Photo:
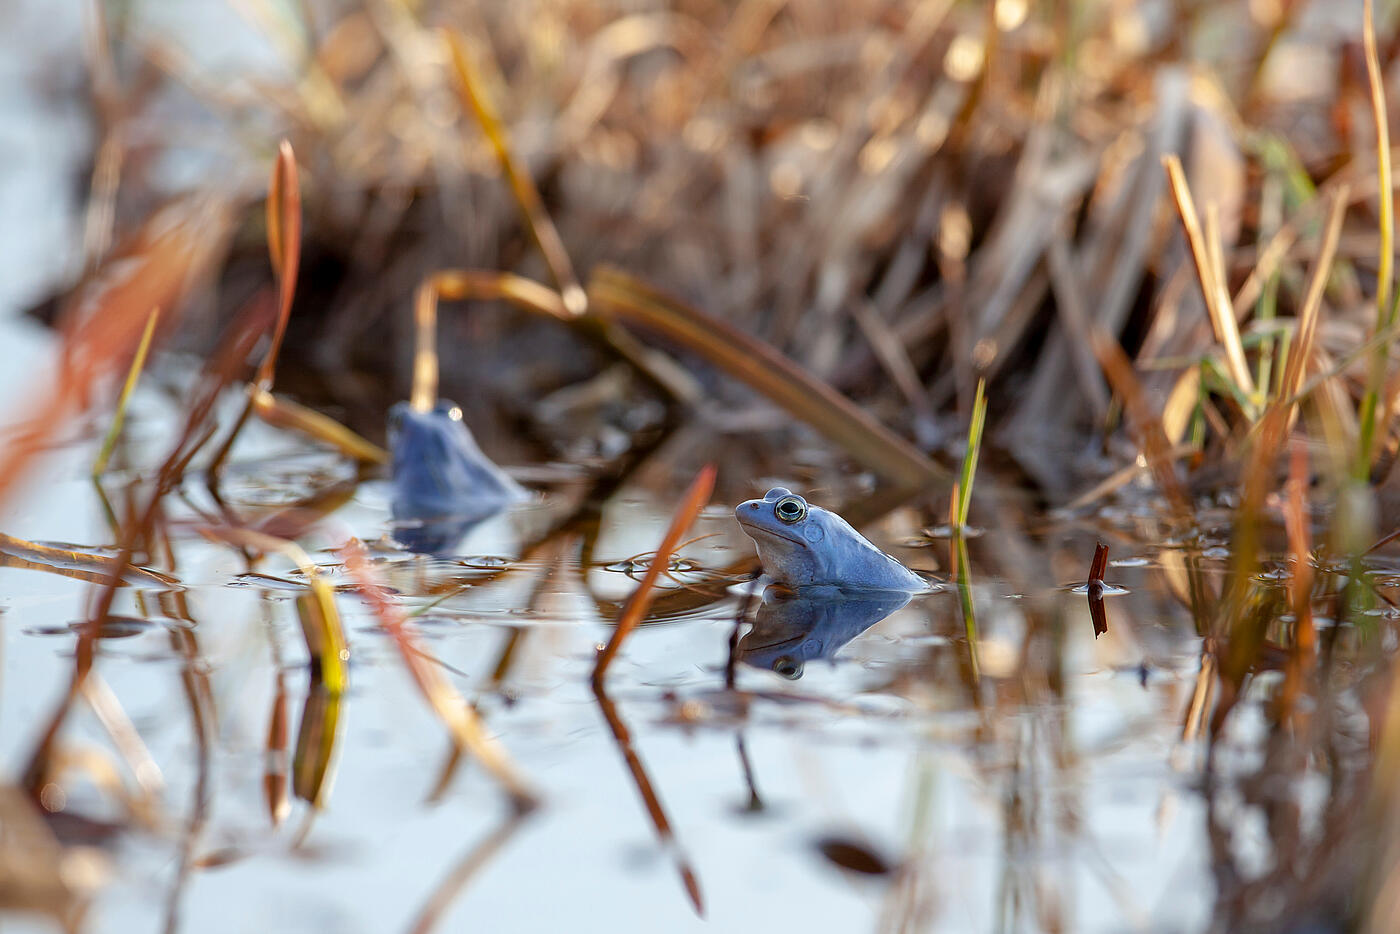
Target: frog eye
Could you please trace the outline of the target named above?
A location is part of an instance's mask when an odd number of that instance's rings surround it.
[[[445,417],[449,420],[459,422],[463,420],[463,413],[459,406],[449,400],[439,399],[434,408],[434,413]]]
[[[807,513],[807,505],[800,497],[789,495],[777,501],[774,508],[774,513],[779,520],[788,524],[793,524],[803,519]]]
[[[773,662],[772,670],[781,676],[789,680],[795,680],[801,677],[803,672],[803,666],[801,662],[788,656],[781,656]]]

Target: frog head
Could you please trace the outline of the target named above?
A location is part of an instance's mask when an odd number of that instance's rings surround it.
[[[769,489],[763,498],[746,501],[736,508],[735,515],[744,531],[754,540],[764,571],[773,581],[794,588],[829,585],[843,588],[915,591],[926,589],[926,582],[877,548],[838,515],[808,502],[784,487]]]

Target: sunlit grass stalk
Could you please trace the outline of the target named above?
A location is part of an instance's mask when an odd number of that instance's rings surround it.
[[[587,311],[587,296],[580,284],[569,256],[532,178],[516,156],[503,123],[487,95],[481,78],[474,65],[465,38],[447,28],[443,33],[449,48],[459,94],[465,107],[473,113],[492,147],[525,219],[527,227],[545,259],[569,315],[576,318]]]
[[[327,416],[305,406],[257,388],[253,395],[254,411],[262,421],[272,426],[291,429],[330,445],[352,459],[366,463],[386,464],[390,457],[385,450]]]
[[[104,581],[94,595],[85,619],[95,625],[108,617],[124,572],[131,564],[139,542],[152,540],[161,503],[180,480],[190,458],[208,438],[211,430],[210,416],[217,399],[227,385],[234,361],[243,359],[251,349],[251,328],[235,328],[231,337],[205,366],[205,375],[189,407],[183,429],[156,474],[144,506],[134,507],[119,536],[119,550]],[[73,669],[68,689],[39,733],[39,738],[23,770],[21,781],[30,797],[37,797],[52,765],[62,727],[96,661],[97,625],[80,627],[73,649]],[[88,340],[64,348],[78,358],[106,347],[108,355],[118,353],[117,347],[135,346],[137,330],[130,331],[130,344],[120,341],[137,312],[165,304],[157,301],[129,302],[114,301],[86,322],[122,327],[117,333],[88,333]],[[6,466],[0,466],[0,495],[6,490],[6,470],[22,466],[29,452],[22,451]],[[182,271],[186,273],[202,264],[186,264]],[[10,449],[0,448],[0,465]]]
[[[1276,259],[1270,255],[1273,245],[1282,239],[1280,235],[1286,228],[1282,220],[1283,182],[1276,171],[1266,167],[1260,198],[1256,260],[1245,287],[1257,281],[1259,285],[1258,297],[1254,300],[1256,321],[1270,328],[1276,319],[1279,278]],[[1256,400],[1261,407],[1267,405],[1272,395],[1274,365],[1278,343],[1282,340],[1282,329],[1271,332],[1266,331],[1260,335],[1256,377]],[[1243,287],[1237,296],[1235,308],[1239,309],[1245,296]]]
[[[1291,410],[1301,392],[1317,331],[1323,297],[1339,243],[1342,223],[1350,193],[1346,186],[1341,186],[1334,196],[1321,245],[1298,318],[1297,330],[1291,346],[1285,342],[1280,356],[1285,358],[1281,391],[1272,404],[1288,406]],[[1290,424],[1294,417],[1290,410]]]
[[[1212,731],[1219,728],[1239,697],[1237,689],[1263,638],[1258,615],[1259,597],[1255,582],[1260,559],[1261,521],[1267,498],[1275,489],[1274,466],[1291,430],[1297,409],[1297,392],[1286,391],[1271,400],[1257,426],[1242,477],[1242,496],[1232,524],[1230,572],[1222,599],[1214,613],[1210,634],[1227,638],[1225,652],[1217,661],[1222,675],[1221,700],[1212,717]],[[1299,318],[1297,344],[1288,361],[1284,384],[1287,391],[1300,386],[1312,352],[1323,293],[1331,270],[1349,192],[1343,187],[1334,197],[1324,239],[1311,273],[1309,288]]]
[[[415,350],[410,404],[418,411],[429,411],[437,399],[440,367],[436,343],[438,306],[441,300],[504,300],[524,310],[565,321],[573,319],[560,293],[532,280],[507,272],[475,270],[443,269],[425,278],[416,291],[414,301]]]
[[[418,412],[428,412],[433,408],[438,393],[439,373],[439,361],[436,342],[437,328],[437,291],[431,278],[420,285],[415,295],[414,308],[415,345],[410,402],[411,407]]]
[[[1391,301],[1394,239],[1393,199],[1388,119],[1382,75],[1378,59],[1375,34],[1373,0],[1364,0],[1363,41],[1373,115],[1375,120],[1378,169],[1380,253],[1378,259],[1376,306],[1376,329],[1378,333],[1390,327],[1396,319],[1396,309]],[[1352,473],[1359,480],[1369,479],[1378,428],[1389,422],[1391,402],[1388,397],[1378,425],[1377,414],[1386,377],[1389,346],[1378,346],[1373,354],[1365,393],[1360,407],[1360,434],[1358,455]]]
[[[92,467],[92,476],[96,478],[101,477],[105,472],[116,443],[122,431],[129,402],[144,367],[159,316],[159,308],[151,310],[117,402],[112,422]]]
[[[970,509],[972,493],[984,430],[987,403],[985,393],[985,379],[979,378],[975,393],[966,449],[964,454],[958,486],[958,495],[954,518],[954,529],[959,530],[965,528]]]
[[[1287,331],[1281,331],[1271,339],[1267,337],[1261,342],[1258,363],[1258,373],[1257,386],[1258,392],[1266,402],[1274,383],[1274,367],[1276,360],[1282,358],[1281,346],[1288,338]],[[1255,312],[1255,319],[1261,321],[1274,321],[1277,311],[1278,276],[1274,273],[1266,282]]]
[[[948,480],[947,471],[902,438],[875,421],[851,401],[768,344],[617,269],[605,266],[595,269],[589,283],[591,314],[664,336],[756,390],[848,451],[850,455],[905,489],[920,490]]]
[[[1213,204],[1207,211],[1207,229],[1203,232],[1191,192],[1179,159],[1174,153],[1163,158],[1170,185],[1195,263],[1204,299],[1217,339],[1224,346],[1230,377],[1246,397],[1253,396],[1254,384],[1244,357],[1238,326],[1224,278],[1224,269],[1217,266],[1219,247],[1218,219]]]
[[[683,886],[697,914],[704,916],[704,903],[698,878],[688,858],[682,850],[659,796],[636,751],[629,732],[605,690],[606,672],[628,635],[642,622],[653,600],[656,581],[668,565],[686,530],[692,525],[712,493],[717,471],[715,465],[709,464],[700,470],[686,491],[643,577],[622,608],[611,638],[599,654],[592,675],[592,687],[602,713],[609,726],[660,841],[670,850]]]

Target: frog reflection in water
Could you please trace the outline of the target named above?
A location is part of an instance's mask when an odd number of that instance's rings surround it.
[[[509,505],[529,499],[529,494],[484,455],[463,422],[460,407],[442,399],[430,411],[419,411],[402,401],[390,410],[389,437],[391,456],[392,517],[395,521],[395,539],[412,551],[434,554],[449,550],[474,526]]]
[[[763,569],[772,582],[794,589],[824,587],[845,590],[877,590],[915,592],[930,589],[926,581],[877,548],[838,515],[815,505],[783,488],[773,488],[761,499],[745,501],[734,512],[743,530],[754,540]]]
[[[769,669],[790,680],[801,678],[806,662],[820,658],[831,658],[850,641],[909,602],[912,595],[909,591],[864,590],[860,591],[784,591],[780,588],[769,587],[757,612],[752,629],[739,642],[735,651],[737,660],[754,667]]]

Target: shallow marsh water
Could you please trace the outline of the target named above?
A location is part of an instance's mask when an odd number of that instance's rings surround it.
[[[799,681],[740,665],[741,702],[723,686],[728,643],[744,598],[732,595],[644,625],[627,641],[607,685],[700,884],[706,916],[696,916],[587,682],[596,650],[634,579],[623,571],[658,542],[681,482],[674,489],[626,488],[605,506],[591,566],[582,568],[571,540],[517,561],[523,539],[560,510],[560,492],[474,530],[451,561],[393,551],[384,481],[367,480],[307,543],[341,583],[333,545],[349,532],[369,543],[380,573],[418,617],[424,643],[543,794],[546,804],[500,846],[447,909],[441,929],[538,930],[858,930],[895,927],[902,916],[915,930],[1201,930],[1211,912],[1212,889],[1197,775],[1201,748],[1178,743],[1200,653],[1188,614],[1164,594],[1156,548],[1115,546],[1108,634],[1095,640],[1085,598],[1069,588],[1093,554],[1093,530],[1066,524],[1035,540],[1045,572],[1030,587],[983,575],[981,556],[1004,548],[993,531],[972,543],[977,638],[969,644],[955,587],[916,598],[824,660],[809,660]],[[464,762],[435,798],[449,743],[371,615],[352,592],[338,596],[351,644],[351,678],[329,793],[314,820],[303,802],[275,829],[263,796],[267,731],[279,675],[286,690],[293,743],[306,685],[305,651],[293,606],[299,572],[271,557],[251,575],[235,549],[199,538],[195,511],[170,499],[188,620],[155,592],[124,587],[113,612],[155,620],[101,640],[97,669],[149,747],[159,787],[150,827],[130,826],[119,797],[81,781],[64,790],[63,811],[114,821],[112,876],[89,915],[90,931],[160,930],[174,910],[181,930],[408,930],[440,884],[509,818],[503,795],[479,767]],[[84,618],[91,585],[55,574],[0,568],[3,678],[0,684],[0,756],[12,776],[22,766],[71,672],[72,621]],[[55,451],[28,490],[0,515],[0,530],[22,538],[93,546],[113,540],[87,475],[96,442],[89,431]],[[335,458],[263,426],[254,426],[225,485],[234,508],[294,499],[345,474]],[[697,581],[752,551],[726,506],[716,502],[694,526],[676,581]],[[207,671],[213,701],[206,818],[192,842],[197,869],[176,887],[199,780],[199,750],[183,675]],[[149,465],[172,432],[172,403],[147,387],[131,420],[125,455]],[[836,867],[817,845],[830,839],[861,844],[901,869],[883,876],[858,876]],[[888,522],[873,533],[913,567],[947,566],[947,542],[900,549]],[[71,717],[64,745],[110,749],[111,742],[89,712]],[[208,503],[194,476],[183,488],[194,508]],[[444,580],[471,584],[443,600]],[[497,685],[492,678],[508,645],[511,657]],[[972,648],[981,674],[975,689],[969,669]],[[755,785],[746,784],[741,738]],[[119,473],[107,485],[120,498]]]
[[[978,637],[970,647],[955,588],[920,597],[846,644],[832,661],[807,661],[800,681],[740,666],[744,705],[723,687],[728,645],[743,598],[734,595],[640,627],[610,672],[609,690],[698,880],[706,914],[696,916],[587,682],[596,649],[634,580],[620,571],[656,545],[686,476],[654,471],[607,504],[591,565],[581,569],[574,545],[516,560],[527,536],[564,510],[565,491],[475,531],[460,547],[466,566],[375,550],[382,574],[415,609],[432,583],[506,573],[424,610],[417,628],[546,801],[487,857],[441,916],[439,930],[966,930],[1191,931],[1207,928],[1216,896],[1199,772],[1202,745],[1179,743],[1201,650],[1188,612],[1165,592],[1158,547],[1131,513],[1105,514],[1097,531],[1116,527],[1110,580],[1129,592],[1108,598],[1109,633],[1096,641],[1084,597],[1065,588],[1087,569],[1097,530],[1071,523],[1039,534],[1015,584],[996,576],[1010,546],[996,531],[971,544]],[[329,793],[309,827],[303,802],[275,829],[263,794],[269,721],[281,675],[293,744],[309,679],[293,603],[298,576],[285,561],[267,559],[254,577],[234,550],[199,538],[190,508],[172,508],[171,521],[188,523],[177,552],[188,611],[152,591],[122,590],[114,612],[150,620],[101,641],[97,669],[150,750],[156,804],[140,826],[112,789],[72,781],[54,808],[99,821],[64,831],[107,848],[110,876],[87,917],[86,931],[409,931],[443,885],[507,825],[510,811],[494,782],[468,761],[435,797],[450,745],[375,621],[353,594],[339,596],[352,646],[351,678]],[[11,121],[45,136],[0,178],[15,215],[40,223],[4,232],[0,289],[0,398],[22,402],[53,356],[49,334],[11,316],[58,268],[77,229],[56,209],[82,149],[77,117],[27,98],[0,101]],[[70,678],[75,621],[85,617],[92,585],[59,575],[0,567],[0,768],[14,781]],[[87,475],[104,416],[72,433],[0,517],[0,533],[97,547],[114,538]],[[225,482],[232,500],[269,507],[347,475],[337,459],[255,424]],[[690,534],[714,534],[682,550],[691,582],[753,551],[720,496]],[[123,456],[146,468],[164,455],[178,412],[148,379],[127,429]],[[383,481],[368,481],[334,515],[313,547],[333,545],[346,531],[374,544],[390,531]],[[901,869],[881,877],[837,869],[817,844],[831,839],[863,845]],[[22,22],[2,34],[76,45],[77,20],[41,24],[40,3],[6,8]],[[190,673],[207,673],[214,710],[206,780],[187,691]],[[82,706],[66,727],[65,747],[111,751],[108,734]],[[913,567],[948,566],[947,543],[894,550]],[[907,515],[872,531],[891,548],[918,528]],[[763,493],[761,478],[720,478],[731,500]],[[52,922],[6,915],[6,931],[54,930]],[[1248,858],[1265,864],[1270,843],[1260,829]],[[513,639],[513,662],[495,688],[492,674]],[[187,825],[201,796],[209,810],[192,838]],[[181,855],[210,864],[180,881]],[[196,505],[210,505],[193,476],[184,489]],[[968,687],[973,648],[981,687]],[[106,484],[120,506],[122,473]]]

